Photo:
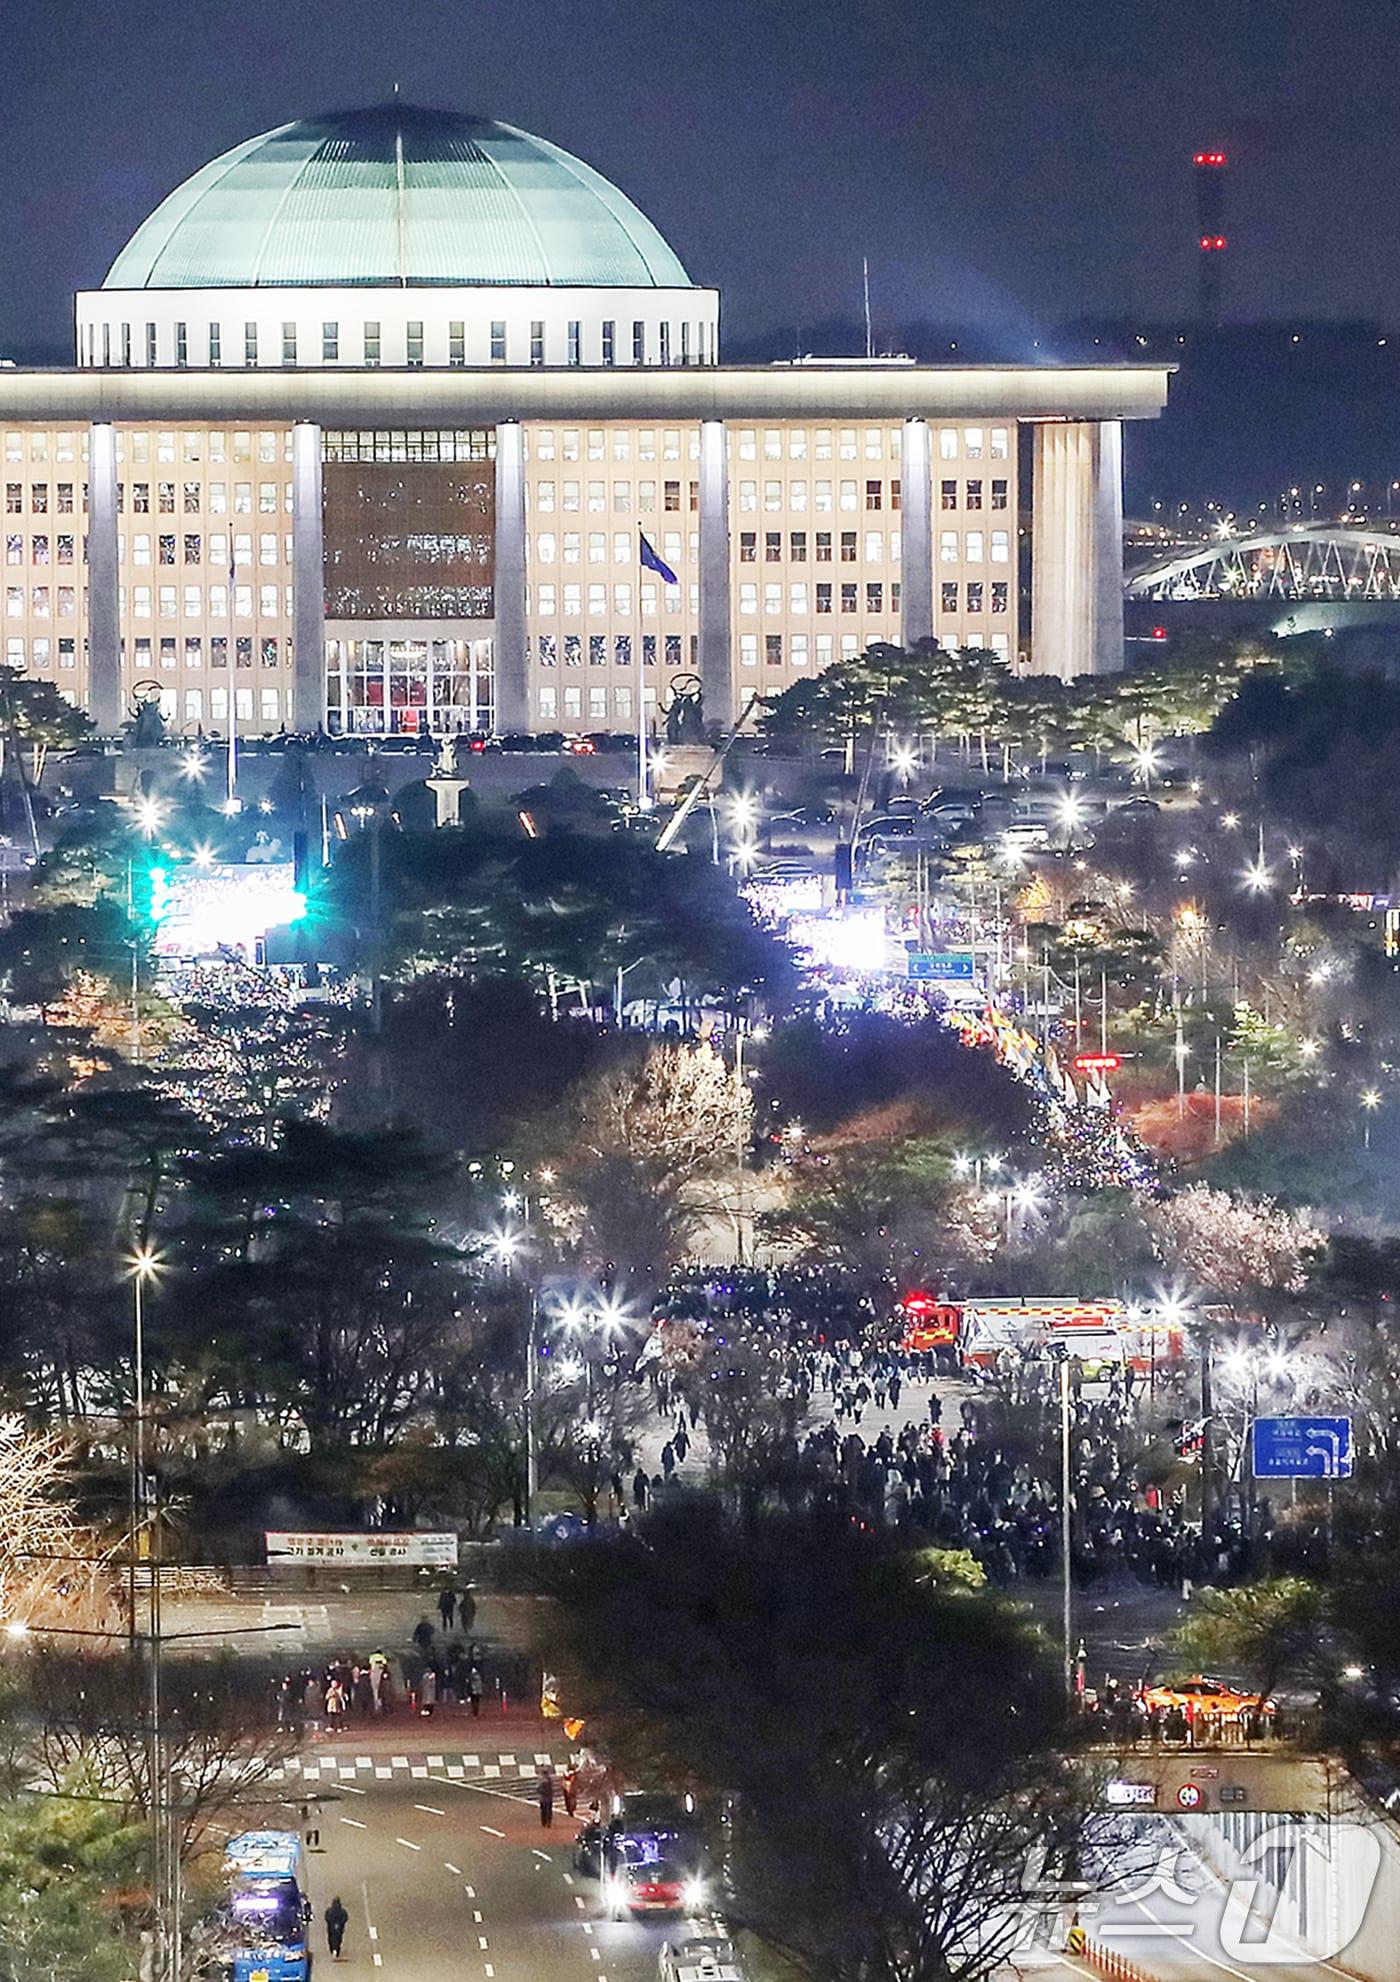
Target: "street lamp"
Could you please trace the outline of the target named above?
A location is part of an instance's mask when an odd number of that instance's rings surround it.
[[[1360,1100],[1363,1111],[1363,1147],[1369,1151],[1371,1139],[1371,1117],[1381,1104],[1381,1094],[1376,1088],[1368,1088],[1362,1092]]]

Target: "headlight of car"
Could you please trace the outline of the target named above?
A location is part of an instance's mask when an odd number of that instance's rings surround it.
[[[704,1881],[698,1877],[693,1877],[684,1882],[682,1889],[682,1902],[688,1910],[697,1910],[704,1905],[706,1896]]]

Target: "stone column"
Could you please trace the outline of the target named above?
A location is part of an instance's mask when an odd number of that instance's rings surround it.
[[[732,655],[731,620],[731,569],[727,443],[724,422],[706,419],[700,426],[699,489],[699,584],[698,651],[705,723],[731,726],[737,714]]]
[[[296,731],[314,731],[326,722],[326,696],[322,474],[322,429],[314,422],[297,422],[293,427],[292,471],[293,656],[293,715],[289,726]]]
[[[115,737],[127,715],[122,677],[120,638],[116,434],[111,422],[98,422],[90,426],[88,460],[87,569],[88,707],[99,734]]]
[[[1123,665],[1121,431],[1120,423],[1046,422],[1037,425],[1034,444],[1033,501],[1031,672],[1069,679],[1081,674],[1119,671]]]
[[[1093,525],[1093,563],[1094,575],[1092,672],[1100,673],[1121,671],[1125,665],[1124,648],[1123,498],[1122,481],[1122,423],[1116,420],[1098,423],[1094,463]]]
[[[929,427],[922,418],[910,418],[904,423],[901,460],[901,623],[903,644],[908,648],[934,635],[931,511],[931,463]]]
[[[494,588],[494,648],[495,722],[497,733],[530,731],[534,726],[530,704],[526,617],[525,494],[523,429],[513,420],[496,426]]]

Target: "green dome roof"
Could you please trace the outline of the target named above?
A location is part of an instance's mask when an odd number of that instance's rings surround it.
[[[654,227],[622,193],[576,157],[538,138],[494,121],[396,103],[298,121],[244,142],[202,168],[166,198],[118,255],[102,286],[119,290],[235,287],[511,285],[581,287],[690,287],[686,271]]]

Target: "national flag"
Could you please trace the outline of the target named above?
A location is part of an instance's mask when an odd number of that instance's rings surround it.
[[[642,567],[656,572],[666,584],[679,585],[679,579],[672,569],[664,562],[643,532],[639,532],[640,546],[640,562]]]

